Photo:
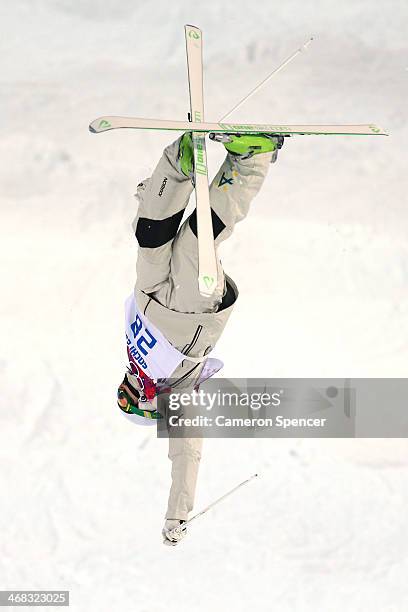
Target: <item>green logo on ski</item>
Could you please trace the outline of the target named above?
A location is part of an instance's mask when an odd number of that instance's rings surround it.
[[[106,129],[111,128],[111,124],[106,120],[101,120],[98,126],[99,129]]]
[[[214,283],[214,277],[205,276],[204,275],[203,280],[207,288],[210,289]]]
[[[199,39],[200,38],[200,34],[195,30],[190,30],[189,33],[189,37],[191,37],[195,39]]]
[[[195,152],[195,172],[201,174],[206,175],[207,173],[204,138],[200,139],[198,138],[194,140]]]
[[[378,128],[378,127],[374,125],[371,125],[369,126],[372,131],[372,132],[377,133],[381,132],[380,128]]]

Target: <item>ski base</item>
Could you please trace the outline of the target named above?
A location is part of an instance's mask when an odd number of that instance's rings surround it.
[[[354,125],[289,125],[255,124],[219,123],[203,122],[197,122],[166,120],[113,116],[104,116],[93,121],[88,128],[94,133],[99,133],[115,129],[140,129],[161,130],[180,131],[235,133],[266,133],[286,136],[297,135],[388,135],[384,130],[374,124]]]

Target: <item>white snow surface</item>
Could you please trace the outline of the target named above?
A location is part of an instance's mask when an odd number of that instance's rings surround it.
[[[3,35],[0,40],[2,132],[0,143],[2,297],[1,302],[1,524],[0,589],[69,589],[74,611],[221,611],[390,612],[407,610],[408,538],[406,515],[408,496],[408,445],[406,440],[209,440],[205,444],[196,502],[198,510],[257,470],[262,476],[192,525],[187,539],[177,549],[162,546],[160,535],[170,478],[165,441],[155,439],[155,430],[131,426],[118,412],[114,394],[124,372],[123,303],[134,284],[136,246],[130,225],[137,208],[133,196],[138,182],[150,174],[170,136],[165,133],[124,131],[91,136],[86,128],[91,120],[103,114],[185,119],[188,103],[183,24],[194,23],[204,30],[206,118],[215,121],[312,34],[313,46],[230,118],[239,121],[290,123],[376,123],[390,132],[390,137],[300,137],[287,140],[246,220],[221,250],[224,267],[240,286],[240,299],[216,351],[225,362],[225,376],[312,377],[406,377],[408,360],[407,127],[408,72],[407,3],[397,0],[248,2],[241,0],[208,3],[114,0],[5,0],[0,8]],[[222,145],[208,142],[212,174],[224,156]],[[257,344],[258,359],[245,359],[243,334]]]

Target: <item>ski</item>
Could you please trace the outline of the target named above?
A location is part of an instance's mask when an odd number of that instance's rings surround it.
[[[208,175],[205,137],[206,133],[272,134],[278,136],[310,135],[369,136],[388,135],[384,130],[374,124],[352,125],[287,125],[265,124],[228,123],[223,120],[240,106],[305,49],[310,43],[311,39],[293,53],[279,66],[217,122],[204,122],[202,42],[202,32],[197,26],[185,25],[185,33],[190,99],[189,121],[170,120],[115,116],[102,116],[91,122],[88,129],[94,134],[116,129],[165,130],[183,132],[192,132],[194,151],[194,181],[196,200],[199,268],[198,273],[199,292],[204,296],[211,296],[217,286],[217,260],[213,236],[211,210],[209,196]]]
[[[115,116],[104,116],[92,121],[89,128],[92,133],[100,133],[115,129],[143,129],[177,131],[191,131],[205,133],[209,132],[232,133],[268,133],[286,136],[299,135],[388,135],[384,130],[373,124],[351,125],[284,125],[260,124],[214,123],[209,122],[164,120]]]
[[[194,151],[194,180],[196,204],[198,251],[198,283],[200,295],[211,296],[217,285],[217,262],[214,242],[209,192],[207,161],[205,139],[205,134],[201,131],[193,131],[192,136]],[[185,34],[190,99],[190,123],[201,123],[204,119],[203,73],[202,50],[202,31],[197,27],[190,25],[185,25]]]

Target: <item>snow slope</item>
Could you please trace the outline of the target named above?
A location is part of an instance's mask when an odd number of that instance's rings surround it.
[[[225,376],[406,377],[408,354],[406,159],[408,86],[406,28],[408,10],[405,2],[344,1],[227,2],[193,6],[191,2],[66,0],[6,0],[0,7],[4,36],[0,39],[2,131],[0,150],[2,285],[0,371],[2,396],[0,457],[2,482],[0,588],[69,589],[74,611],[253,610],[349,612],[406,611],[407,533],[404,517],[407,503],[408,445],[405,440],[211,440],[206,443],[197,496],[197,510],[256,470],[262,477],[191,527],[191,536],[178,549],[163,548],[159,536],[170,478],[165,441],[156,440],[153,431],[130,426],[115,410],[115,389],[124,373],[123,301],[133,287],[136,247],[130,225],[136,210],[133,196],[138,182],[152,171],[168,135],[120,131],[96,136],[87,132],[88,121],[103,114],[184,119],[188,105],[183,23],[195,23],[204,30],[206,117],[214,121],[312,34],[316,39],[310,49],[231,118],[244,121],[295,123],[376,123],[389,130],[390,138],[292,138],[286,143],[248,217],[222,251],[223,265],[240,287],[240,300],[216,352],[225,360]],[[257,333],[257,323],[268,321],[268,334],[259,345],[259,363],[245,363],[239,351],[243,326]],[[212,173],[223,158],[222,146],[208,143]]]

